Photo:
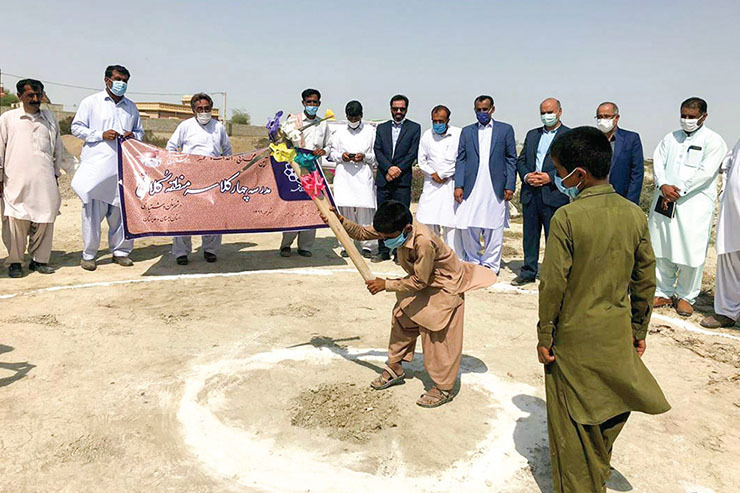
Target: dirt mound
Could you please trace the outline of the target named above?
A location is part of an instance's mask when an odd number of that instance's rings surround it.
[[[56,326],[60,325],[60,324],[57,318],[54,314],[40,314],[42,315],[37,315],[22,317],[13,317],[7,320],[7,322],[15,324],[24,324],[24,323],[41,325],[52,326]]]
[[[385,429],[397,426],[398,410],[389,393],[375,391],[367,387],[358,388],[355,383],[339,383],[335,384],[323,384],[302,392],[294,399],[291,409],[291,424],[302,428],[321,428],[328,432],[329,436],[345,441],[364,442],[369,440],[373,434]]]

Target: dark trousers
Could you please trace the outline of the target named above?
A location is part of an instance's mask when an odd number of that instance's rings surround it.
[[[550,221],[558,207],[553,207],[546,204],[542,201],[542,197],[541,190],[538,189],[533,192],[531,201],[527,205],[523,205],[523,237],[524,263],[520,272],[521,277],[529,279],[533,279],[537,276],[541,233],[544,226],[545,237],[546,241],[549,234]]]
[[[390,200],[394,200],[402,203],[409,207],[411,202],[411,186],[400,186],[396,185],[392,182],[385,184],[385,186],[377,188],[377,203],[379,207],[384,202]],[[378,253],[389,253],[390,249],[384,245],[383,240],[378,240]]]

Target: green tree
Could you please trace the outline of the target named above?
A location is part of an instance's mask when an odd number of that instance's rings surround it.
[[[14,94],[8,93],[6,93],[4,97],[0,98],[0,106],[10,106],[14,103],[18,102],[19,101],[18,97]]]
[[[232,111],[231,123],[250,125],[251,121],[251,117],[247,111],[243,109],[236,109]]]

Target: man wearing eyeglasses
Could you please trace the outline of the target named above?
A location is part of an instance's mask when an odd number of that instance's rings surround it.
[[[596,112],[596,125],[609,140],[613,151],[609,180],[617,193],[639,206],[643,182],[644,172],[644,165],[643,150],[639,134],[620,128],[618,124],[620,117],[618,106],[612,102],[604,102],[599,105]]]

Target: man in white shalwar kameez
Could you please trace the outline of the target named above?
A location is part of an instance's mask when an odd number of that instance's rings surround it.
[[[656,189],[649,217],[649,230],[657,264],[657,286],[654,303],[656,307],[674,305],[680,316],[690,316],[693,312],[693,304],[700,292],[702,277],[711,230],[717,193],[717,181],[720,167],[727,152],[727,146],[722,138],[704,125],[707,115],[707,106],[705,101],[699,98],[690,98],[681,104],[681,129],[668,134],[654,151],[654,173]],[[671,218],[654,211],[657,206],[668,202],[675,203],[675,216]]]
[[[290,115],[286,120],[286,129],[294,129],[300,132],[287,131],[289,136],[294,135],[298,138],[291,138],[294,146],[312,150],[315,156],[326,156],[330,135],[327,121],[319,121],[318,112],[321,102],[321,93],[315,89],[307,89],[302,92],[303,113],[296,115]],[[315,241],[316,229],[307,230],[284,232],[282,236],[280,255],[284,257],[290,257],[292,244],[298,237],[298,254],[304,257],[312,257],[311,249]]]
[[[351,101],[346,104],[345,112],[348,123],[335,131],[329,141],[330,156],[336,165],[333,186],[334,200],[341,215],[355,223],[362,225],[371,225],[376,209],[376,198],[374,174],[376,163],[374,152],[375,129],[362,121],[363,109],[360,101]],[[377,247],[377,240],[355,241],[365,258],[371,258]],[[342,248],[342,257],[348,257],[347,252]]]
[[[179,151],[183,153],[211,157],[232,156],[232,146],[224,126],[221,122],[212,119],[212,112],[213,102],[211,97],[204,93],[196,93],[191,99],[190,103],[194,116],[180,123],[166,145],[166,151]],[[188,265],[188,257],[192,249],[192,236],[175,236],[173,240],[172,252],[178,265]],[[202,249],[206,261],[212,263],[217,261],[217,252],[221,244],[222,239],[221,235],[201,235]]]
[[[708,328],[722,328],[733,327],[740,317],[740,140],[726,157],[721,169],[723,176],[723,187],[720,196],[720,207],[717,228],[716,250],[718,254],[714,305],[715,314],[702,320],[701,325]]]
[[[449,126],[450,112],[446,106],[438,105],[432,111],[432,128],[425,131],[420,140],[418,157],[417,161],[420,169],[424,174],[423,190],[419,201],[416,218],[420,222],[426,225],[461,257],[461,246],[456,244],[455,211],[456,205],[454,197],[454,181],[455,167],[460,137],[460,127]]]
[[[6,263],[10,278],[22,277],[22,266],[27,245],[32,258],[28,270],[50,275],[55,270],[48,265],[51,253],[54,222],[59,212],[61,200],[57,182],[62,164],[62,144],[59,127],[52,112],[40,109],[45,87],[39,80],[23,79],[17,83],[18,96],[23,106],[0,115],[0,213],[3,217],[3,241],[9,253]]]
[[[105,90],[85,98],[80,104],[71,126],[72,134],[83,140],[84,144],[81,155],[81,164],[71,184],[73,189],[83,202],[82,221],[83,253],[80,265],[83,269],[91,271],[97,269],[96,258],[100,243],[102,219],[107,220],[109,230],[108,237],[109,248],[112,253],[114,262],[122,266],[133,266],[129,256],[133,248],[133,240],[125,240],[118,190],[118,142],[120,138],[143,139],[144,135],[138,110],[132,101],[124,96],[130,74],[124,66],[113,65],[106,68],[104,81],[106,86]]]

